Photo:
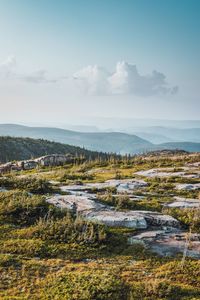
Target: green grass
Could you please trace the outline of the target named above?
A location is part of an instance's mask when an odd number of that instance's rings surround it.
[[[126,228],[111,228],[76,218],[66,210],[61,210],[49,204],[45,200],[46,195],[57,190],[47,180],[58,180],[64,183],[89,182],[99,182],[115,178],[132,178],[134,172],[159,167],[170,167],[179,168],[187,162],[200,161],[200,156],[185,155],[174,157],[136,157],[122,160],[112,159],[108,161],[102,161],[97,160],[74,165],[21,172],[0,178],[1,186],[5,186],[9,191],[0,192],[0,299],[9,300],[13,299],[42,300],[48,299],[85,300],[107,299],[118,300],[200,300],[200,261],[187,259],[182,267],[181,262],[182,256],[171,258],[160,258],[153,254],[141,244],[127,245],[127,238],[138,231]],[[176,182],[182,182],[180,178],[166,179],[151,178],[145,180],[149,183],[148,187],[138,189],[134,194],[143,195],[144,199],[137,201],[131,201],[128,195],[113,197],[110,190],[102,190],[99,196],[102,202],[114,206],[118,209],[134,209],[163,211],[177,218],[186,228],[190,228],[194,232],[200,232],[199,216],[194,210],[164,209],[162,204],[173,201],[173,196],[198,197],[198,191],[179,191],[175,189]]]

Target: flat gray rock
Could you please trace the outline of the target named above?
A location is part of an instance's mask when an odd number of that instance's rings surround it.
[[[176,185],[176,189],[181,190],[196,190],[200,189],[200,183],[197,183],[193,184],[178,184]]]
[[[144,217],[146,220],[148,225],[153,226],[161,227],[165,226],[174,227],[179,227],[180,224],[179,223],[176,219],[169,215],[165,215],[161,213],[152,211],[134,211]]]
[[[134,174],[139,175],[141,176],[153,178],[156,177],[174,177],[181,176],[185,175],[185,172],[184,171],[176,172],[170,171],[172,172],[167,172],[166,169],[148,169],[150,170],[139,171]]]
[[[164,204],[165,207],[174,208],[200,208],[200,200],[196,199],[185,198],[179,197],[173,197],[177,200],[173,202],[168,204]]]
[[[85,218],[89,220],[94,221],[105,224],[105,225],[115,227],[123,227],[132,228],[143,229],[147,228],[147,223],[144,217],[137,213],[132,211],[126,212],[110,210],[103,210],[99,211],[93,211],[87,212],[84,214]]]
[[[108,188],[116,188],[118,193],[123,192],[130,192],[137,188],[144,187],[148,185],[149,184],[142,180],[128,179],[124,179],[120,180],[114,179],[112,180],[108,180],[104,182],[100,183],[89,183],[82,185],[68,185],[62,186],[59,188],[63,191],[68,191],[66,192],[75,191],[89,191],[94,189],[101,190]]]
[[[173,177],[192,178],[199,178],[200,176],[200,172],[197,170],[191,170],[190,168],[186,167],[181,167],[182,171],[172,171],[175,169],[171,168],[163,168],[144,170],[133,173],[140,176],[151,178],[160,177]],[[189,173],[187,173],[187,171],[192,171]]]
[[[47,198],[47,202],[61,208],[66,208],[70,210],[72,209],[74,204],[76,205],[78,213],[79,212],[81,212],[85,210],[97,210],[101,209],[105,207],[104,205],[94,201],[94,200],[87,196],[67,195],[56,195],[52,197],[48,199]]]
[[[146,231],[142,233],[133,236],[128,239],[129,244],[141,243],[152,251],[161,256],[173,256],[177,254],[182,254],[191,257],[200,259],[200,234],[192,234],[178,230],[171,231],[159,230],[154,231]]]
[[[155,226],[159,227],[166,226],[175,227],[179,226],[179,222],[175,219],[173,217],[156,212],[148,211],[116,211],[114,207],[102,204],[98,202],[95,195],[83,195],[55,195],[52,197],[47,199],[47,202],[61,208],[66,208],[72,211],[75,204],[77,212],[85,218],[85,219],[92,220],[105,224],[109,226],[118,226],[134,228],[143,229],[149,226]]]

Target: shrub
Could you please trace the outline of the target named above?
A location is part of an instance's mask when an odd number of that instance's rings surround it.
[[[16,191],[10,192],[4,192],[0,193],[0,223],[6,222],[7,223],[11,223],[21,225],[30,225],[35,223],[40,217],[44,217],[48,214],[56,216],[62,216],[67,213],[49,205],[46,201],[44,197],[37,195],[32,195],[34,196],[29,195],[25,192]]]
[[[71,181],[78,180],[92,180],[94,179],[94,175],[90,174],[88,174],[80,172],[81,173],[65,173],[60,179],[61,182],[64,182],[68,180],[73,180]]]
[[[126,300],[127,298],[128,290],[126,286],[122,281],[116,272],[101,270],[94,270],[93,273],[90,269],[90,271],[78,272],[63,272],[59,276],[55,277],[54,276],[47,278],[44,289],[41,293],[41,299],[60,299],[67,300],[71,299],[76,300],[110,300],[108,299],[117,300]]]
[[[200,209],[193,209],[185,208],[187,209],[171,208],[167,208],[169,209],[165,209],[164,212],[165,213],[169,214],[181,222],[183,226],[188,227],[190,227],[193,232],[200,232]]]
[[[106,241],[107,237],[107,231],[103,225],[97,224],[90,222],[85,221],[79,218],[75,219],[75,220],[68,215],[61,219],[56,220],[53,218],[47,219],[49,220],[40,219],[35,227],[33,235],[40,238],[43,240],[50,240],[58,242],[71,243],[75,242],[77,243],[90,244],[101,243]]]
[[[49,182],[43,179],[38,179],[29,177],[23,178],[18,178],[14,177],[10,176],[12,177],[0,178],[0,185],[6,187],[6,188],[15,189],[25,190],[32,193],[37,194],[41,194],[50,193],[53,191]]]
[[[25,255],[28,257],[32,257],[36,256],[45,257],[47,254],[48,253],[47,246],[44,241],[43,241],[39,239],[28,239],[30,240],[22,239],[9,239],[0,243],[1,253],[8,253],[12,254]]]

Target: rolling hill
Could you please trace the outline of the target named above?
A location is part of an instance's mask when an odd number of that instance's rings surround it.
[[[153,127],[149,127],[133,128],[128,130],[127,132],[131,134],[131,133],[148,140],[156,144],[168,142],[186,142],[184,141],[198,143],[200,142],[200,128],[177,128],[169,127],[155,126],[151,126]]]
[[[145,152],[149,147],[154,146],[150,142],[141,138],[137,136],[123,133],[115,132],[98,132],[92,133],[71,131],[57,128],[41,127],[31,127],[12,124],[0,124],[0,136],[24,137],[28,137],[38,139],[47,139],[47,140],[85,148],[94,151],[111,152],[123,154],[130,153],[135,152],[133,153]]]
[[[79,151],[83,148],[85,148],[91,151],[96,151],[101,152],[122,154],[133,154],[142,153],[150,151],[166,149],[179,149],[188,151],[193,152],[200,152],[200,143],[198,143],[187,141],[168,141],[164,143],[158,143],[160,144],[152,143],[136,135],[117,132],[80,132],[62,129],[58,128],[44,127],[31,127],[19,125],[11,124],[0,124],[0,136],[23,137],[23,138],[44,139],[53,142],[65,144],[61,147],[71,147],[68,145],[74,145],[74,152],[76,147],[81,147]],[[54,152],[61,153],[54,149]],[[81,150],[85,151],[84,149]]]
[[[170,149],[168,150],[179,149],[184,150],[190,152],[200,152],[200,143],[186,142],[171,142],[167,143],[164,143],[159,145],[155,145],[155,149],[156,148],[162,147],[159,149],[163,150],[161,149]]]
[[[60,143],[52,142],[46,140],[26,138],[8,137],[0,137],[0,163],[3,163],[14,160],[24,160],[34,158],[45,155],[54,154],[54,153],[61,154],[65,154],[69,153],[75,156],[83,156],[86,158],[95,158],[99,157],[103,158],[107,158],[108,156],[107,154],[103,153],[89,151],[79,147],[61,144]]]

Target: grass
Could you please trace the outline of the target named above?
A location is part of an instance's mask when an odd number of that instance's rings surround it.
[[[185,155],[173,157],[135,157],[128,160],[115,160],[101,162],[97,160],[74,165],[21,172],[0,178],[1,185],[6,187],[8,191],[0,193],[0,299],[25,299],[29,300],[41,299],[94,300],[98,299],[127,300],[195,300],[200,299],[200,261],[187,258],[183,266],[181,264],[181,256],[171,258],[159,257],[153,254],[141,244],[128,245],[126,238],[138,232],[136,230],[124,228],[111,228],[76,218],[66,210],[57,209],[46,202],[45,198],[47,194],[56,192],[55,187],[47,182],[51,180],[62,181],[62,183],[91,182],[102,182],[109,179],[120,178],[132,178],[134,172],[159,167],[173,167],[178,169],[188,162],[200,161],[200,155]],[[179,178],[167,179],[150,178],[145,180],[149,183],[147,187],[136,190],[134,194],[143,195],[144,199],[137,201],[131,201],[128,195],[124,194],[113,198],[111,191],[102,190],[99,196],[103,202],[114,206],[118,209],[134,209],[163,211],[177,218],[186,228],[190,227],[193,232],[199,232],[199,217],[194,210],[164,209],[162,204],[173,201],[174,196],[181,196],[193,198],[198,197],[198,191],[179,191],[175,189],[175,184],[183,180]],[[145,178],[136,176],[140,179]]]

